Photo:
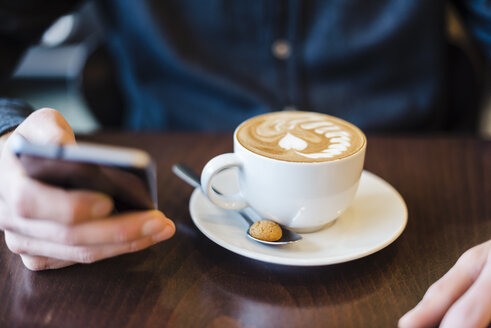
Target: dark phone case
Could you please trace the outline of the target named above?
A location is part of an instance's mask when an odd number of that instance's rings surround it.
[[[141,169],[117,167],[99,164],[85,163],[38,157],[32,155],[20,154],[18,157],[29,176],[44,183],[68,189],[82,189],[99,191],[108,195],[113,198],[115,211],[120,212],[132,210],[142,210],[155,209],[156,205],[152,197],[152,192],[149,186],[145,183],[148,173]]]

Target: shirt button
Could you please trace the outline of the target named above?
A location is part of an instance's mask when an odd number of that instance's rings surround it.
[[[293,105],[288,105],[286,106],[281,110],[286,111],[298,111],[298,109]]]
[[[289,42],[288,41],[279,39],[272,43],[272,52],[273,54],[277,59],[284,60],[289,58],[291,54],[291,46]]]

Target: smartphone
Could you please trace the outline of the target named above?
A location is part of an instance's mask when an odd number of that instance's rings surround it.
[[[11,149],[19,159],[28,176],[44,183],[67,189],[81,189],[98,191],[106,194],[113,198],[115,212],[138,210],[157,209],[157,199],[156,170],[154,162],[148,153],[139,149],[120,147],[82,142],[75,145],[43,145],[32,143],[20,135],[13,135],[10,144]]]

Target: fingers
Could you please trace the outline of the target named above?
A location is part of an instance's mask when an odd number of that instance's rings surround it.
[[[72,191],[54,187],[45,184],[27,177],[18,177],[18,181],[14,183],[10,183],[11,189],[7,190],[3,189],[2,194],[9,208],[13,211],[13,215],[26,218],[33,218],[43,220],[48,220],[65,224],[71,224],[103,217],[108,215],[113,210],[113,202],[109,197],[101,193],[89,191]]]
[[[89,222],[71,225],[66,225],[55,222],[29,219],[13,216],[9,213],[8,208],[0,200],[0,228],[5,230],[5,240],[10,250],[15,253],[21,255],[24,265],[29,269],[34,271],[64,267],[78,262],[89,263],[125,253],[137,251],[169,238],[175,233],[175,226],[173,222],[164,216],[162,212],[156,210],[141,212],[126,213]]]
[[[475,282],[459,300],[453,304],[446,314],[441,324],[441,327],[486,327],[491,321],[491,297],[490,293],[491,289],[491,241],[489,241],[486,262],[483,268]]]
[[[159,211],[137,212],[108,217],[113,208],[112,199],[102,194],[84,190],[71,191],[47,185],[27,177],[18,160],[7,147],[2,147],[0,166],[0,229],[5,230],[5,240],[9,249],[15,253],[20,254],[25,266],[32,270],[39,270],[66,266],[77,262],[88,263],[129,252],[137,251],[169,238],[175,233],[175,225]],[[30,115],[14,132],[22,135],[31,141],[42,144],[55,143],[75,143],[73,132],[69,125],[58,112],[52,109],[41,109]]]
[[[438,324],[456,300],[460,298],[471,286],[476,280],[480,274],[485,263],[487,254],[483,244],[468,251],[462,255],[454,266],[439,280],[430,287],[421,301],[416,307],[404,315],[399,321],[399,327],[421,327],[434,326]]]
[[[170,229],[164,229],[163,231],[154,235],[140,238],[132,241],[113,244],[95,245],[84,246],[62,245],[46,241],[35,239],[7,231],[5,233],[5,240],[9,249],[16,254],[47,257],[60,260],[81,263],[92,263],[99,260],[127,253],[139,251],[171,237],[174,231]],[[42,266],[34,266],[34,269],[38,269]]]
[[[75,136],[70,126],[59,112],[50,108],[43,108],[35,111],[15,130],[15,133],[19,133],[26,138],[31,141],[43,144],[54,143],[75,143]]]
[[[47,221],[33,220],[16,217],[12,219],[8,230],[25,236],[58,244],[69,245],[95,245],[110,244],[134,241],[143,237],[152,236],[159,234],[166,230],[168,235],[173,235],[175,230],[173,222],[164,216],[162,212],[155,210],[151,211],[126,213],[89,222],[73,225],[65,225]],[[2,223],[0,220],[0,228]]]
[[[96,218],[106,215],[112,211],[112,201],[107,197],[101,194],[75,191],[68,191],[48,186],[25,176],[24,171],[18,160],[7,147],[3,147],[0,163],[0,197],[5,200],[10,210],[19,216],[47,220],[52,220],[69,224],[82,220]],[[14,131],[37,143],[75,143],[73,131],[61,115],[56,110],[45,108],[34,112]]]
[[[32,271],[37,271],[51,269],[56,269],[72,265],[77,262],[66,261],[50,258],[38,256],[23,255],[21,254],[20,256],[26,268]]]
[[[457,298],[465,292],[471,285],[473,281],[472,275],[468,272],[467,268],[457,264],[440,279],[430,287],[419,304],[399,320],[399,327],[419,327],[434,326],[438,324],[446,312]]]
[[[0,230],[4,230],[8,228],[10,224],[11,220],[10,219],[10,214],[6,206],[2,200],[0,198]]]

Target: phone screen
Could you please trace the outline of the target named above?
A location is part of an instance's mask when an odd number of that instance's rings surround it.
[[[97,163],[97,158],[91,158],[86,161],[65,159],[60,156],[42,156],[42,146],[38,146],[34,155],[25,150],[34,145],[29,143],[29,147],[17,147],[21,149],[14,150],[26,171],[27,175],[44,183],[68,189],[82,189],[102,192],[113,198],[115,212],[135,210],[157,209],[156,180],[155,167],[152,161],[142,167],[136,167],[123,162],[118,165],[105,163]],[[70,151],[78,151],[74,147]],[[83,156],[87,157],[87,151]]]

